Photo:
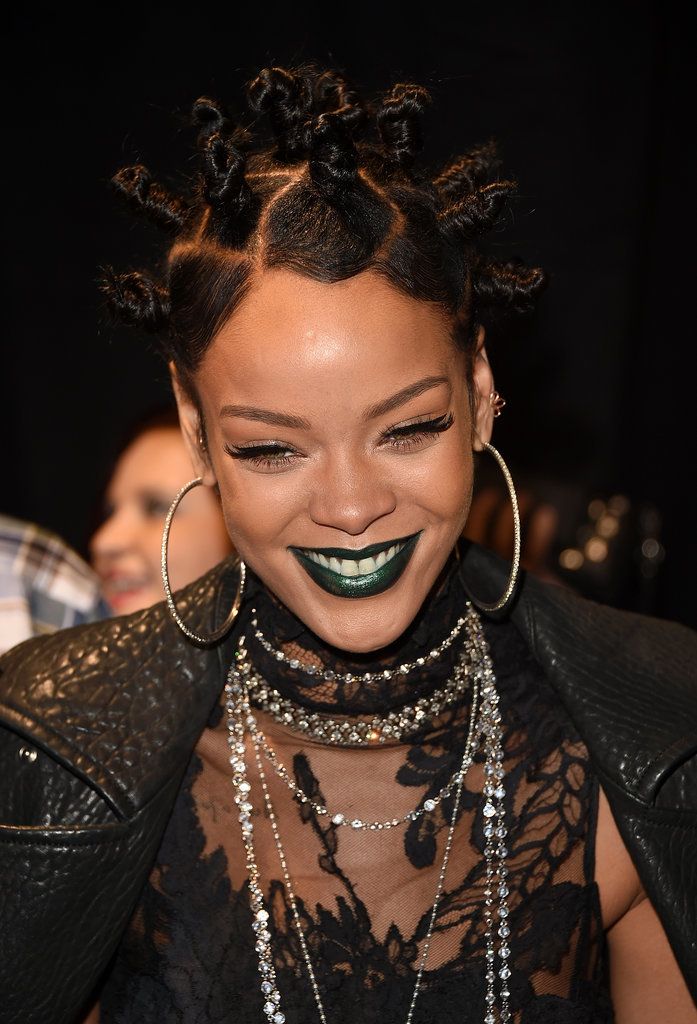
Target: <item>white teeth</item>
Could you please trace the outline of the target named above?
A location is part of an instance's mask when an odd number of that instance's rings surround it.
[[[305,549],[305,554],[317,564],[345,577],[352,577],[368,575],[374,572],[393,558],[406,545],[403,543],[392,545],[385,550],[381,551],[375,556],[358,560],[352,559],[340,559],[333,556],[329,558],[316,551]]]

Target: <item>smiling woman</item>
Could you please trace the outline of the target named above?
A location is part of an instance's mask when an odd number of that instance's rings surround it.
[[[164,593],[161,575],[161,542],[164,520],[172,500],[191,473],[191,463],[181,433],[175,408],[149,415],[132,429],[115,463],[105,490],[99,525],[90,539],[91,563],[101,582],[102,594],[115,614],[125,614],[145,608],[163,599]],[[218,497],[211,489],[205,489],[191,496],[178,517],[169,548],[170,568],[173,586],[179,588],[193,581],[231,552],[231,546],[223,520]]]
[[[0,959],[8,1020],[235,1022],[475,1022],[479,1024],[647,1024],[695,1021],[688,985],[695,985],[695,637],[682,627],[613,611],[527,577],[461,537],[471,503],[476,453],[488,449],[502,400],[495,390],[483,326],[491,306],[524,312],[544,283],[542,272],[486,258],[479,238],[495,221],[514,185],[501,177],[492,147],[479,147],[435,173],[418,167],[425,89],[403,82],[367,103],[341,74],[309,67],[264,69],[248,86],[252,125],[235,122],[209,98],[194,105],[203,165],[187,196],[170,196],[141,165],[118,173],[114,184],[134,207],[172,232],[161,281],[139,272],[111,274],[103,286],[114,309],[129,321],[156,331],[171,372],[183,436],[196,475],[177,494],[166,515],[161,567],[167,599],[154,608],[23,645],[1,661],[0,768],[13,783],[0,796],[0,878],[12,880],[1,905],[12,944]],[[180,503],[196,487],[217,491],[235,555],[172,595],[167,537]]]

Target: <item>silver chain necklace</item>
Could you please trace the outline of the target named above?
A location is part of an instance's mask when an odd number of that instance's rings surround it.
[[[258,744],[277,775],[285,784],[300,803],[309,804],[317,815],[323,817],[329,816],[335,826],[349,826],[355,830],[387,830],[416,820],[424,814],[433,811],[451,792],[457,783],[460,769],[456,769],[450,778],[433,797],[428,798],[417,808],[399,817],[376,821],[365,821],[340,811],[331,813],[325,805],[309,798],[295,782],[260,728],[250,708],[248,718],[255,723],[252,728]],[[252,705],[249,683],[252,678],[262,690],[262,694],[266,692],[266,685],[263,679],[253,672],[248,660],[244,642],[240,642],[237,680],[233,688],[233,696],[243,695],[248,704]],[[473,649],[471,644],[463,648],[459,656],[459,662],[455,669],[454,676],[462,681],[458,688],[461,693],[470,684],[468,675],[473,659]],[[272,718],[284,725],[288,724],[279,707],[275,712],[271,709]],[[470,726],[471,730],[476,714],[476,702],[473,696]],[[301,729],[316,739],[318,735],[310,731],[306,725]],[[266,711],[267,700],[260,700],[260,706]]]
[[[308,738],[324,743],[340,746],[360,746],[396,740],[402,742],[422,729],[433,719],[438,717],[448,708],[460,700],[469,684],[466,664],[461,663],[446,686],[433,691],[430,695],[382,716],[375,715],[368,719],[344,718],[310,710],[290,700],[268,684],[257,672],[248,671],[246,680],[251,702],[280,724],[305,733]],[[246,659],[242,665],[250,665]]]
[[[255,637],[266,651],[279,662],[287,665],[292,669],[313,676],[318,676],[327,681],[334,681],[346,684],[361,683],[369,683],[380,679],[388,681],[397,676],[406,676],[416,668],[422,668],[429,663],[437,660],[451,645],[460,633],[466,619],[461,616],[445,639],[427,654],[404,663],[392,669],[386,669],[379,672],[353,673],[337,673],[330,669],[322,670],[311,664],[303,662],[297,658],[287,655],[281,650],[273,646],[260,629],[256,617],[256,609],[252,609],[252,616],[251,626]]]
[[[479,656],[473,665],[473,711],[462,761],[456,776],[455,801],[436,893],[406,1024],[411,1024],[432,935],[454,833],[464,779],[481,736],[485,752],[483,806],[485,845],[484,852],[486,881],[484,891],[486,1008],[482,1024],[497,1024],[497,984],[498,986],[498,1024],[507,1024],[511,1019],[508,988],[510,947],[510,932],[505,838],[507,834],[503,801],[505,797],[501,718],[495,677],[486,641],[479,625],[476,639]],[[262,740],[240,669],[245,641],[242,637],[225,685],[232,780],[246,855],[255,942],[266,1019],[271,1024],[285,1024],[270,945],[271,935],[268,929],[269,913],[266,909],[254,847],[252,813],[251,786],[247,778],[245,732],[250,732],[267,809],[305,964],[321,1022],[327,1024],[323,1003],[305,940],[274,810],[271,804],[262,761]],[[478,720],[474,706],[481,693],[482,700]]]

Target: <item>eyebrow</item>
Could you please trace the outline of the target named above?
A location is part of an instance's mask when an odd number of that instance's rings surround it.
[[[221,418],[237,417],[289,429],[311,430],[311,423],[305,418],[287,413],[250,406],[233,404],[223,406],[220,411]],[[366,422],[391,412],[412,399],[438,386],[451,384],[447,376],[438,375],[426,377],[407,386],[391,396],[369,407],[364,413],[363,417]]]
[[[380,417],[396,409],[410,400],[434,388],[444,384],[450,385],[449,377],[440,375],[426,377],[402,389],[393,395],[375,404],[367,409],[364,414],[364,419],[368,420]]]
[[[221,408],[220,417],[238,417],[290,429],[311,430],[311,424],[305,418],[286,413],[249,406],[239,405],[226,405]]]

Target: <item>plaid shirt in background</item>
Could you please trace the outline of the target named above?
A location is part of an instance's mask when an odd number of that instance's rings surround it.
[[[59,537],[33,524],[0,515],[0,654],[16,644],[32,636],[50,633],[80,623],[108,617],[111,612],[100,596],[98,579],[87,564]]]

